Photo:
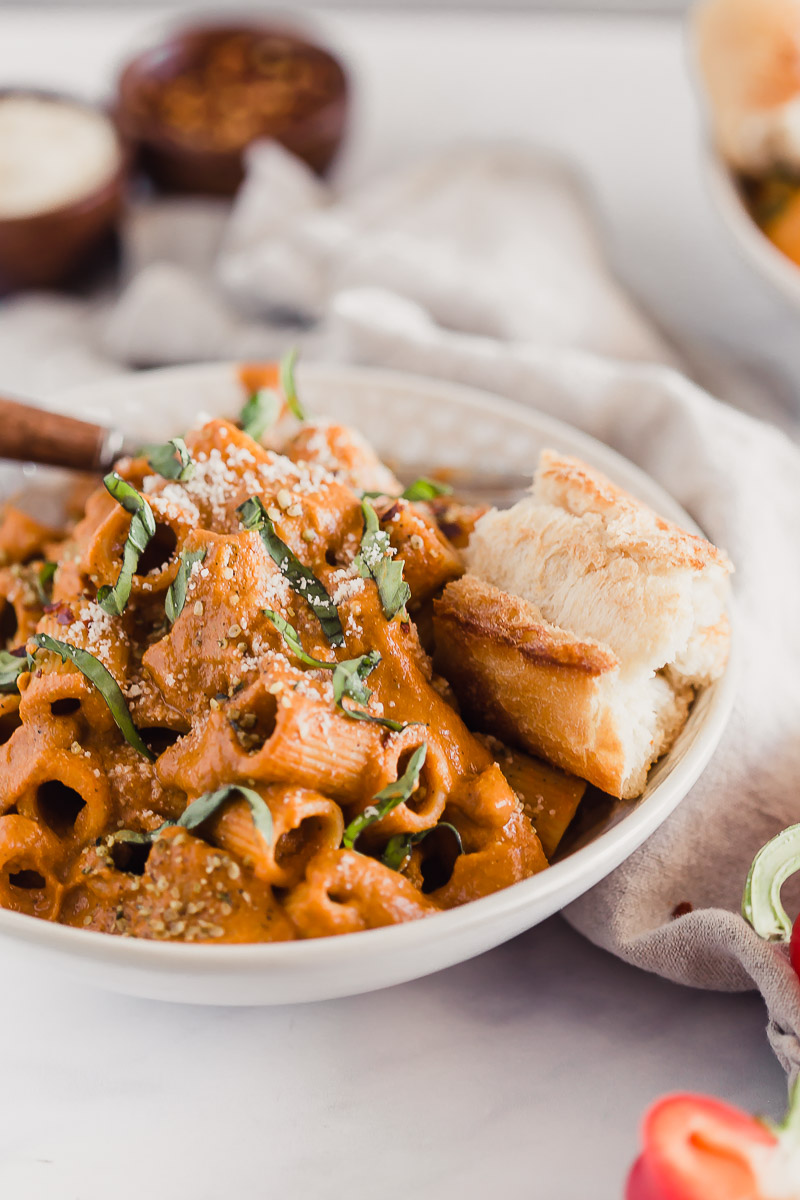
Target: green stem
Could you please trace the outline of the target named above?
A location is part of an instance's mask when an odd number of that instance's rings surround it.
[[[742,914],[761,937],[769,941],[789,942],[792,930],[792,923],[782,904],[780,896],[782,887],[788,878],[800,869],[800,823],[784,830],[763,847],[754,858],[746,883],[742,903]]]

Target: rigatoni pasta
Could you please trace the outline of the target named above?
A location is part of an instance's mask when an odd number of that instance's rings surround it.
[[[547,850],[554,852],[583,788],[467,729],[417,633],[432,598],[462,573],[461,556],[436,518],[443,511],[454,529],[474,518],[454,503],[436,504],[441,488],[427,481],[407,492],[358,434],[339,426],[303,422],[289,365],[266,364],[242,369],[247,399],[239,424],[218,419],[119,463],[62,536],[10,508],[0,528],[0,829],[0,906],[96,932],[173,941],[279,941],[352,932],[422,918],[528,877],[548,865],[536,828],[536,796],[545,797]]]

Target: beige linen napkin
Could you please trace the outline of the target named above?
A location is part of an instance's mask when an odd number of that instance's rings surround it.
[[[248,179],[231,214],[216,204],[169,202],[138,211],[127,232],[126,281],[118,297],[86,303],[35,297],[0,307],[0,386],[36,394],[109,371],[111,363],[133,365],[276,353],[289,339],[301,342],[307,355],[398,367],[477,385],[558,416],[613,446],[645,469],[679,500],[736,562],[737,644],[742,669],[737,702],[727,733],[700,781],[666,824],[616,872],[567,910],[567,918],[592,940],[643,968],[694,986],[729,989],[759,987],[769,1007],[771,1040],[788,1071],[800,1070],[800,988],[781,949],[761,943],[737,914],[742,888],[753,852],[779,828],[800,818],[796,781],[800,773],[800,550],[800,450],[781,432],[715,400],[674,370],[676,354],[608,274],[580,190],[562,167],[522,149],[460,150],[423,162],[347,196],[334,195],[277,147],[260,146],[252,154]],[[713,363],[710,372],[724,398],[757,407],[764,399]],[[689,902],[694,911],[674,919],[675,907]]]
[[[671,368],[616,363],[579,352],[493,342],[440,330],[421,310],[388,294],[353,292],[339,303],[341,353],[362,362],[389,364],[490,389],[562,419],[603,440],[640,465],[681,502],[714,541],[726,548],[735,563],[736,637],[740,674],[736,703],[727,731],[704,774],[668,821],[613,874],[566,910],[567,919],[591,940],[640,967],[693,986],[726,990],[761,989],[770,1014],[769,1036],[782,1063],[793,1076],[800,1070],[800,987],[783,949],[762,942],[738,914],[743,886],[754,852],[779,829],[800,819],[800,624],[797,613],[800,590],[800,449],[781,432],[717,402]],[[694,911],[675,918],[675,908],[688,902]]]

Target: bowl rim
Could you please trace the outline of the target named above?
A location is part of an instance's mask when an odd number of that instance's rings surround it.
[[[535,875],[492,894],[420,920],[345,935],[280,942],[235,944],[187,943],[116,937],[100,932],[62,925],[0,908],[0,936],[57,952],[64,958],[100,961],[121,970],[184,974],[228,972],[249,975],[284,969],[310,972],[333,963],[345,968],[365,959],[402,951],[415,944],[452,939],[518,913],[535,900],[538,907],[547,908],[547,900],[568,892],[568,897],[547,910],[553,913],[588,890],[619,865],[655,831],[685,797],[714,754],[734,704],[738,671],[735,603],[728,608],[733,631],[730,657],[723,676],[700,695],[709,695],[703,722],[695,729],[690,747],[651,796],[629,802],[632,806],[617,823],[574,852]],[[618,462],[629,476],[643,480],[651,496],[662,496],[667,513],[680,514],[685,528],[701,534],[699,527],[662,486],[617,451],[563,421],[487,391],[452,382],[394,370],[319,364],[301,364],[297,375],[317,382],[358,380],[374,388],[419,389],[485,413],[488,405],[508,418],[530,424],[537,434],[585,447],[585,452],[613,469]],[[130,375],[113,376],[59,392],[48,403],[66,411],[124,380],[134,389],[183,376],[188,382],[199,375],[229,380],[239,364],[228,362],[161,368]]]
[[[772,242],[756,222],[747,208],[738,185],[737,172],[723,157],[713,142],[707,141],[703,158],[703,169],[708,189],[718,213],[734,237],[743,255],[779,290],[800,305],[800,268]]]

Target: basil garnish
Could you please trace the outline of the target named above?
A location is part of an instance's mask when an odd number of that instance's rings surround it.
[[[294,655],[310,667],[333,671],[332,684],[335,705],[348,717],[380,724],[395,732],[401,732],[406,726],[402,723],[347,707],[342,703],[345,696],[365,705],[369,703],[371,692],[364,682],[365,678],[381,660],[379,651],[371,651],[354,659],[330,662],[316,659],[304,650],[294,627],[273,610],[266,608],[262,610],[282,636]]]
[[[259,441],[267,429],[275,423],[280,415],[282,404],[281,398],[276,391],[270,388],[262,388],[252,394],[242,409],[240,416],[240,423],[243,431],[255,440]]]
[[[189,581],[191,577],[192,569],[195,564],[204,560],[206,556],[206,547],[181,553],[178,571],[174,580],[167,592],[165,599],[165,613],[170,624],[174,623],[184,608]]]
[[[238,793],[246,800],[251,810],[254,825],[267,845],[271,846],[273,822],[270,809],[261,796],[253,789],[237,784],[230,784],[210,792],[205,793],[190,803],[175,823],[168,821],[165,825],[174,824],[188,830],[196,829],[218,811],[221,806]]]
[[[324,586],[309,568],[303,565],[293,552],[280,538],[275,530],[274,525],[259,497],[251,497],[236,509],[244,529],[259,533],[267,551],[295,592],[306,600],[319,620],[326,638],[332,646],[344,645],[344,636],[337,610]]]
[[[24,648],[17,652],[2,649],[0,653],[0,693],[6,694],[18,692],[18,677],[23,673],[30,670],[30,664]]]
[[[381,660],[379,651],[371,651],[354,659],[343,661],[336,666],[332,679],[334,701],[340,708],[343,697],[347,696],[366,706],[371,698],[371,691],[364,681]]]
[[[372,578],[377,585],[385,618],[390,621],[398,612],[405,616],[405,607],[411,595],[409,587],[403,579],[403,560],[393,560],[389,535],[381,529],[378,517],[372,504],[366,499],[362,499],[361,504],[364,520],[364,531],[359,552],[354,562],[362,578]]]
[[[342,846],[351,850],[363,831],[384,817],[401,803],[409,799],[417,787],[420,771],[424,763],[427,752],[427,743],[423,742],[412,755],[406,770],[398,780],[389,784],[374,796],[372,804],[350,822],[344,832]]]
[[[280,364],[280,383],[288,407],[292,414],[300,421],[306,421],[306,415],[298,398],[294,375],[294,369],[298,354],[297,348],[291,348],[283,357]]]
[[[152,510],[143,496],[115,471],[104,477],[104,485],[113,498],[128,512],[132,514],[129,533],[124,546],[122,565],[115,586],[104,585],[98,590],[97,601],[106,613],[115,616],[122,613],[130,596],[132,580],[143,552],[156,532],[156,525]]]
[[[87,651],[57,640],[46,634],[37,634],[31,639],[38,647],[57,653],[63,662],[71,661],[78,669],[98,690],[107,704],[113,718],[124,738],[131,746],[150,761],[154,761],[154,756],[143,742],[133,722],[122,692],[113,676],[100,661]],[[30,665],[28,669],[32,669],[35,656],[29,656],[28,660]]]
[[[445,829],[452,833],[456,840],[458,856],[463,854],[463,845],[460,833],[453,825],[447,822],[441,822],[436,825],[424,830],[413,833],[402,833],[393,836],[388,842],[381,858],[382,863],[393,870],[401,871],[412,849],[421,842],[430,834],[438,830]]]
[[[305,652],[300,641],[298,632],[291,624],[270,608],[263,608],[264,613],[281,635],[295,656],[310,667],[333,670],[339,665],[335,662],[319,660]]]
[[[183,438],[175,437],[163,444],[151,444],[143,447],[143,452],[147,455],[148,463],[152,470],[169,480],[185,481],[191,479],[195,473],[195,466]]]
[[[410,724],[419,724],[419,722],[409,722],[405,723],[389,718],[373,715],[367,712],[349,707],[347,707],[340,703],[338,707],[350,718],[380,725],[394,732],[401,732]]]
[[[268,847],[272,844],[273,824],[271,812],[265,801],[254,789],[238,784],[228,784],[214,791],[207,792],[189,803],[177,821],[165,820],[156,830],[141,832],[130,830],[118,830],[112,836],[113,841],[150,846],[165,829],[176,827],[193,830],[202,825],[228,801],[238,793],[245,799],[251,810],[254,825]]]
[[[40,600],[43,605],[49,603],[52,597],[52,585],[54,576],[57,569],[57,563],[50,561],[44,561],[40,567],[37,576],[37,589]]]
[[[443,495],[452,494],[453,489],[450,485],[433,480],[426,477],[421,477],[410,484],[401,494],[401,498],[410,501],[427,501]]]
[[[371,651],[355,659],[340,662],[334,672],[332,682],[335,702],[338,708],[350,718],[384,726],[394,732],[400,732],[406,728],[406,724],[386,717],[373,715],[367,712],[344,705],[343,698],[346,696],[366,706],[372,693],[364,682],[365,678],[378,663],[381,657],[379,651]]]

